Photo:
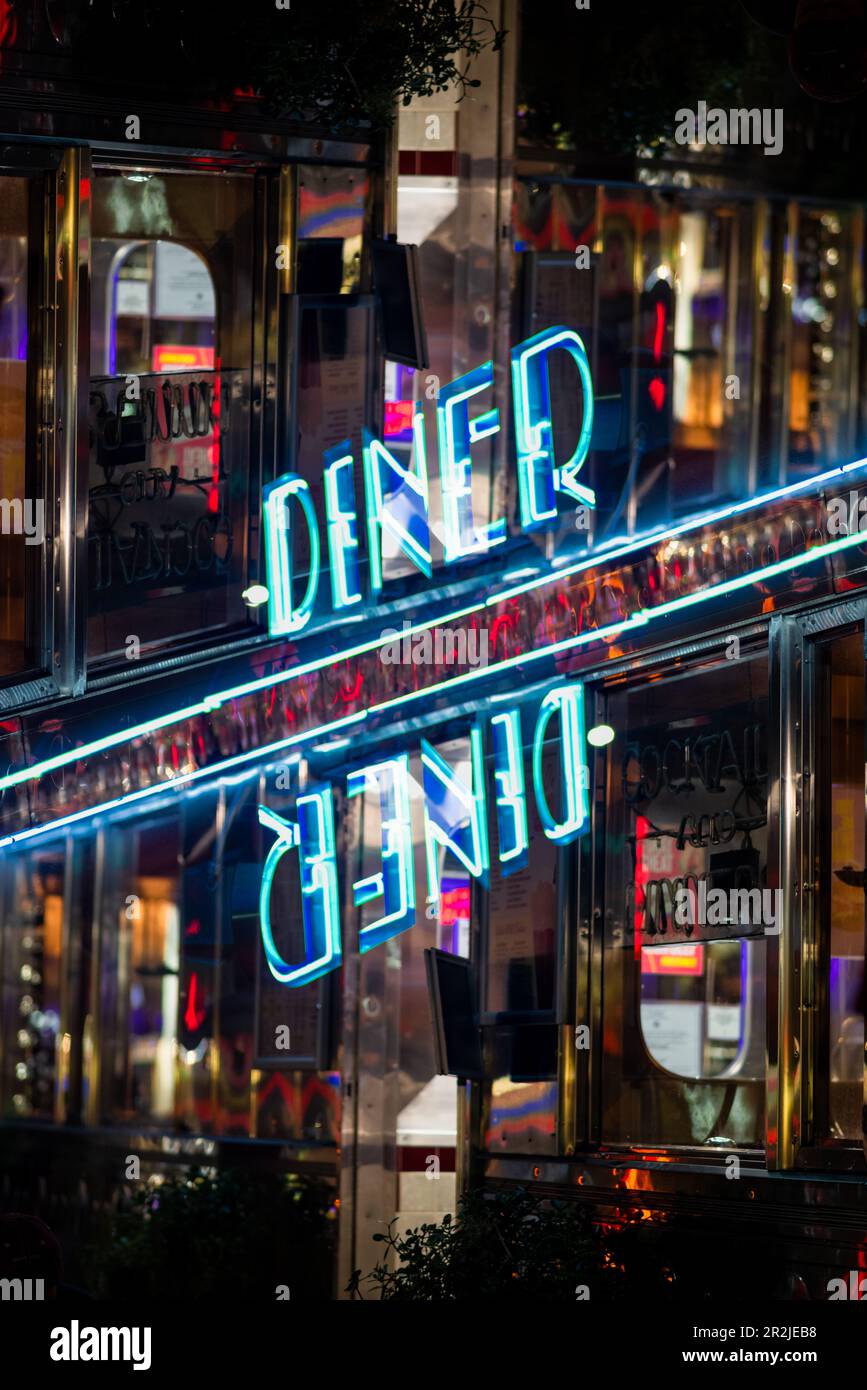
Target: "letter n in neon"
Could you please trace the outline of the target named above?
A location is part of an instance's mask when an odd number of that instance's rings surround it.
[[[380,804],[382,849],[382,870],[353,883],[353,898],[357,907],[382,898],[384,914],[360,930],[359,949],[365,952],[412,926],[415,919],[415,898],[408,756],[404,755],[350,773],[347,780],[347,795],[351,797],[369,791],[378,792]]]
[[[416,402],[413,418],[413,463],[408,469],[377,439],[366,429],[363,433],[363,449],[371,587],[374,592],[380,592],[383,582],[383,550],[385,535],[389,535],[407,557],[430,579],[432,572],[430,543],[428,486],[422,405]]]
[[[472,785],[467,787],[434,747],[427,740],[421,739],[421,755],[423,775],[428,901],[433,904],[439,903],[440,894],[438,846],[448,848],[474,877],[486,880],[489,865],[481,730],[474,728],[471,732]]]

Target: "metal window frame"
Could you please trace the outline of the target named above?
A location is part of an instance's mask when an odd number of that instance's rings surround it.
[[[770,1171],[790,1173],[860,1171],[865,1161],[858,1141],[818,1149],[812,1144],[816,1035],[824,1020],[817,1010],[816,954],[819,929],[813,867],[817,851],[816,698],[816,645],[863,623],[867,672],[867,595],[844,599],[837,596],[801,612],[773,615],[769,624],[755,623],[737,630],[748,656],[759,656],[766,643],[771,701],[768,726],[769,742],[768,866],[784,893],[782,934],[767,938],[765,1167]],[[591,830],[586,843],[575,846],[577,891],[574,936],[575,1012],[562,1040],[570,1055],[561,1054],[559,1152],[568,1155],[603,1148],[611,1153],[633,1151],[635,1146],[601,1141],[601,1098],[603,975],[603,912],[601,906],[607,778],[607,751],[599,748],[591,754]],[[703,660],[719,658],[733,630],[633,659],[586,678],[588,707],[597,723],[605,717],[606,694],[614,679],[637,678],[680,664],[698,669]],[[654,1143],[653,1150],[676,1163],[719,1163],[719,1154],[697,1146]],[[582,1023],[590,1028],[590,1048],[576,1052],[571,1034]],[[742,1162],[757,1163],[755,1150],[742,1150]],[[865,1102],[867,1098],[867,1055],[865,1051]]]
[[[587,842],[575,851],[589,862],[589,872],[577,874],[578,894],[574,959],[576,976],[574,1024],[568,1026],[570,1034],[579,1024],[589,1027],[590,1047],[573,1056],[561,1075],[562,1097],[559,1152],[571,1154],[597,1149],[612,1153],[634,1153],[637,1143],[602,1139],[602,1040],[604,992],[604,918],[605,826],[609,775],[607,748],[590,752],[591,827]],[[594,722],[606,722],[607,697],[612,688],[622,691],[626,674],[630,684],[666,672],[686,675],[723,660],[725,645],[736,631],[743,646],[742,660],[769,655],[769,744],[768,865],[773,872],[777,774],[773,757],[784,720],[779,701],[775,702],[769,630],[766,623],[753,623],[702,639],[651,652],[616,665],[615,669],[587,675],[586,684],[587,707],[594,710]],[[671,1162],[719,1163],[719,1151],[701,1145],[652,1142],[653,1152],[668,1156]],[[770,1100],[770,1065],[766,1070],[767,1110],[765,1132],[766,1153],[771,1129]],[[744,1163],[755,1164],[760,1156],[755,1148],[734,1149]],[[767,937],[769,980],[772,973],[771,963],[781,938]],[[769,983],[766,1029],[768,1041],[772,1033]]]
[[[781,888],[789,888],[784,897],[783,949],[776,953],[777,977],[768,981],[769,1025],[772,1010],[776,1016],[776,1029],[770,1027],[768,1069],[768,1169],[780,1171],[862,1171],[865,1163],[862,1139],[819,1147],[815,1137],[815,1112],[817,1050],[821,1031],[828,1025],[827,998],[818,967],[822,927],[818,902],[819,870],[820,752],[816,726],[820,700],[817,653],[819,644],[863,627],[867,662],[867,595],[834,601],[806,612],[775,616],[770,626],[772,678],[779,681],[776,796],[779,800],[777,848]],[[864,1094],[867,1098],[867,1056],[865,1052]]]
[[[7,144],[0,153],[0,171],[10,175],[43,176],[42,247],[32,248],[31,268],[38,273],[37,306],[31,317],[31,341],[37,349],[27,360],[27,390],[34,431],[32,443],[36,483],[45,501],[45,539],[40,570],[42,625],[37,635],[37,665],[0,687],[0,709],[10,711],[32,702],[83,693],[83,586],[80,578],[86,559],[86,506],[81,492],[82,442],[87,443],[87,395],[89,376],[89,333],[81,333],[89,324],[90,152],[83,148],[15,143]]]
[[[42,246],[30,250],[36,253],[38,315],[31,314],[31,342],[39,345],[28,361],[28,384],[39,486],[46,502],[46,539],[40,567],[42,626],[37,635],[37,663],[0,684],[0,710],[7,712],[117,684],[119,667],[110,662],[87,663],[87,537],[89,470],[90,300],[93,165],[119,168],[144,166],[180,173],[244,170],[256,179],[256,251],[260,261],[253,276],[254,318],[250,331],[253,400],[250,459],[250,498],[245,539],[248,577],[262,575],[265,556],[257,498],[283,459],[282,445],[290,445],[297,367],[297,298],[295,291],[296,215],[299,154],[282,163],[252,156],[241,162],[212,154],[213,168],[191,163],[191,151],[142,148],[131,151],[103,144],[36,145],[17,138],[0,148],[0,174],[43,175]],[[205,654],[232,654],[268,640],[266,614],[258,610],[245,629],[234,627],[192,639],[188,650],[174,656],[167,647],[142,666],[141,677],[197,665]],[[292,248],[285,272],[278,270],[271,250],[284,242]]]
[[[245,175],[252,181],[254,270],[251,276],[252,311],[248,334],[251,401],[248,442],[248,481],[243,541],[245,582],[252,582],[264,574],[264,548],[261,523],[261,497],[264,483],[270,480],[269,453],[273,460],[279,439],[277,421],[289,413],[291,397],[279,375],[272,379],[268,371],[279,372],[276,352],[285,345],[278,335],[278,311],[287,285],[293,280],[277,269],[273,248],[285,242],[291,249],[289,260],[293,265],[296,252],[294,206],[284,189],[294,190],[296,165],[277,165],[265,159],[243,161],[213,156],[206,166],[184,157],[184,153],[147,148],[124,151],[102,145],[93,147],[92,167],[105,173],[146,170],[161,174],[202,176]],[[194,665],[206,654],[228,654],[267,638],[266,614],[261,609],[249,611],[244,620],[187,635],[180,655],[172,655],[173,639],[165,637],[158,649],[139,663],[142,678],[169,669]],[[117,684],[120,671],[128,674],[129,664],[118,652],[87,659],[85,632],[82,660],[82,688]],[[89,443],[85,436],[83,478],[86,512],[89,489]],[[81,339],[89,354],[89,311]],[[86,623],[87,569],[82,574]],[[88,368],[85,409],[89,403],[90,372]]]
[[[570,1015],[571,974],[568,963],[572,903],[575,895],[572,877],[574,861],[568,846],[555,845],[555,916],[554,971],[552,1003],[548,1008],[497,1011],[487,1008],[490,958],[490,928],[491,916],[490,893],[474,887],[474,917],[478,914],[478,1001],[480,1025],[487,1028],[495,1026],[563,1025]],[[484,759],[486,800],[489,832],[492,818],[496,815],[493,793],[493,754],[487,753]],[[525,777],[529,768],[530,776],[526,784],[526,797],[532,796],[532,740],[525,737],[521,743]],[[543,755],[559,746],[553,738],[543,740]]]

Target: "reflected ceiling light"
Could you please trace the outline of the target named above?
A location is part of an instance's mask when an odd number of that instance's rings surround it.
[[[604,724],[600,724],[587,731],[586,739],[589,744],[595,747],[603,747],[613,742],[615,735],[615,731],[611,726]]]

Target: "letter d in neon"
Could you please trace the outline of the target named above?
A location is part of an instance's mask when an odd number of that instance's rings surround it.
[[[540,704],[533,741],[533,778],[538,812],[546,836],[557,843],[570,843],[582,833],[588,824],[589,812],[586,784],[586,750],[583,685],[579,682],[548,691]],[[548,725],[555,712],[560,714],[561,735],[562,808],[565,814],[562,821],[556,821],[548,805],[543,782],[543,746]]]

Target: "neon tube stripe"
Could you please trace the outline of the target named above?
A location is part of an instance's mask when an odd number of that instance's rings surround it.
[[[274,686],[390,644],[393,637],[382,637],[206,697],[199,703],[106,736],[0,778],[0,790],[43,776],[43,774],[198,714],[213,712],[229,701]],[[704,590],[638,613],[622,623],[585,633],[531,653],[524,654],[414,692],[399,696],[371,708],[371,712],[434,694],[464,680],[474,679],[608,635],[723,593],[745,587],[859,544],[867,544],[867,532],[858,531],[848,536]],[[867,466],[865,458],[813,478],[737,504],[603,554],[599,553],[576,565],[490,596],[484,603],[470,605],[403,630],[403,636],[410,636],[479,612],[506,599],[582,571],[726,517]],[[338,725],[329,723],[295,737],[300,738],[317,737]]]
[[[72,815],[0,838],[0,848],[43,834],[53,832],[116,807],[161,794],[205,776],[218,776],[223,770],[257,758],[265,761],[280,748],[297,745],[349,724],[362,721],[376,714],[476,680],[499,674],[505,670],[559,654],[585,644],[647,625],[651,621],[721,595],[750,587],[763,580],[801,567],[813,561],[866,542],[865,533],[858,532],[838,540],[714,586],[699,593],[672,600],[652,610],[642,610],[621,622],[585,632],[540,649],[508,658],[493,666],[477,668],[422,690],[408,692],[331,723],[313,728],[175,778],[170,782],[142,789]],[[41,776],[41,764],[26,770],[30,777]],[[81,750],[73,750],[72,761],[81,756]],[[1,789],[9,779],[0,780]],[[22,774],[11,774],[20,781]]]
[[[166,795],[199,779],[258,759],[264,761],[281,749],[302,743],[310,736],[306,733],[299,733],[227,759],[219,763],[178,775],[169,781],[137,790],[94,807],[89,807],[62,818],[22,830],[0,838],[0,848],[55,830],[60,830],[90,817],[102,814],[118,806],[123,806],[158,795]],[[361,711],[336,721],[327,727],[332,729],[363,721],[368,717],[368,711]]]
[[[499,591],[488,598],[485,603],[490,606],[540,586],[555,577],[560,580],[633,552],[739,514],[801,491],[812,488],[833,478],[838,478],[867,464],[866,458],[854,462],[759,496],[731,504],[726,507],[687,520],[677,526],[643,534],[606,550],[603,546],[581,561],[513,588]],[[862,532],[863,539],[867,542],[867,532]]]

